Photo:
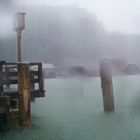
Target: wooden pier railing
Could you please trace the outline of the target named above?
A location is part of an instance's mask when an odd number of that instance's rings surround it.
[[[2,117],[6,119],[7,113],[10,112],[11,106],[11,102],[15,100],[12,99],[17,99],[18,103],[18,107],[16,108],[18,112],[18,114],[19,126],[23,127],[27,127],[30,128],[31,126],[31,117],[30,102],[39,97],[43,97],[45,96],[44,83],[42,67],[42,63],[10,63],[0,62],[0,101],[1,99],[0,106],[0,116],[4,116],[5,117]],[[10,104],[7,111],[7,99],[9,99],[10,103]],[[1,111],[5,110],[4,111],[4,112]]]
[[[4,63],[0,63],[0,94],[3,95],[7,95],[11,97],[11,99],[14,99],[18,97],[18,67],[18,63],[6,63],[2,62]],[[44,81],[42,69],[42,63],[29,63],[30,75],[30,83],[31,87],[30,89],[31,97],[35,98],[44,97],[45,95],[44,85]]]

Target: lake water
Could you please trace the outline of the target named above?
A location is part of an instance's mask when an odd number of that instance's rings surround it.
[[[9,125],[4,129],[0,131],[0,140],[140,140],[140,76],[126,76],[122,77],[113,77],[114,88],[115,108],[115,113],[107,113],[103,112],[102,91],[101,93],[100,78],[66,79],[58,79],[46,80],[46,90],[47,90],[45,98],[36,99],[36,103],[32,103],[32,129],[23,129],[19,127],[13,123]]]

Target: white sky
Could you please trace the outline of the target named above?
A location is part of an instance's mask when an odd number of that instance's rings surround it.
[[[91,12],[94,13],[103,24],[106,29],[112,32],[113,31],[121,32],[127,34],[136,33],[140,33],[140,0],[28,0],[25,2],[25,0],[22,0],[27,4],[35,4],[40,5],[44,4],[49,5],[59,5],[76,4],[86,8]]]

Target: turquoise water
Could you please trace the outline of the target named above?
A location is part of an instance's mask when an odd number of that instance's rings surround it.
[[[114,77],[113,80],[114,86],[115,106],[116,108],[114,113],[104,113],[103,110],[102,95],[100,85],[100,78],[69,79],[57,79],[47,80],[45,85],[47,90],[46,97],[41,99],[36,99],[36,103],[32,103],[32,122],[33,124],[32,129],[24,129],[20,128],[16,125],[11,126],[7,126],[4,130],[0,130],[0,140],[140,140],[140,77],[136,76],[130,76],[128,77]]]

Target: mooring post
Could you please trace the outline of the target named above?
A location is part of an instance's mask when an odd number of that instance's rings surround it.
[[[31,117],[30,102],[30,75],[29,64],[27,63],[19,63],[18,66],[18,83],[19,99],[19,126],[24,127],[30,128],[31,126]]]
[[[111,69],[109,63],[105,62],[101,62],[100,65],[100,71],[101,83],[102,91],[103,99],[104,111],[109,112],[114,111],[114,102],[113,89],[112,76]]]

